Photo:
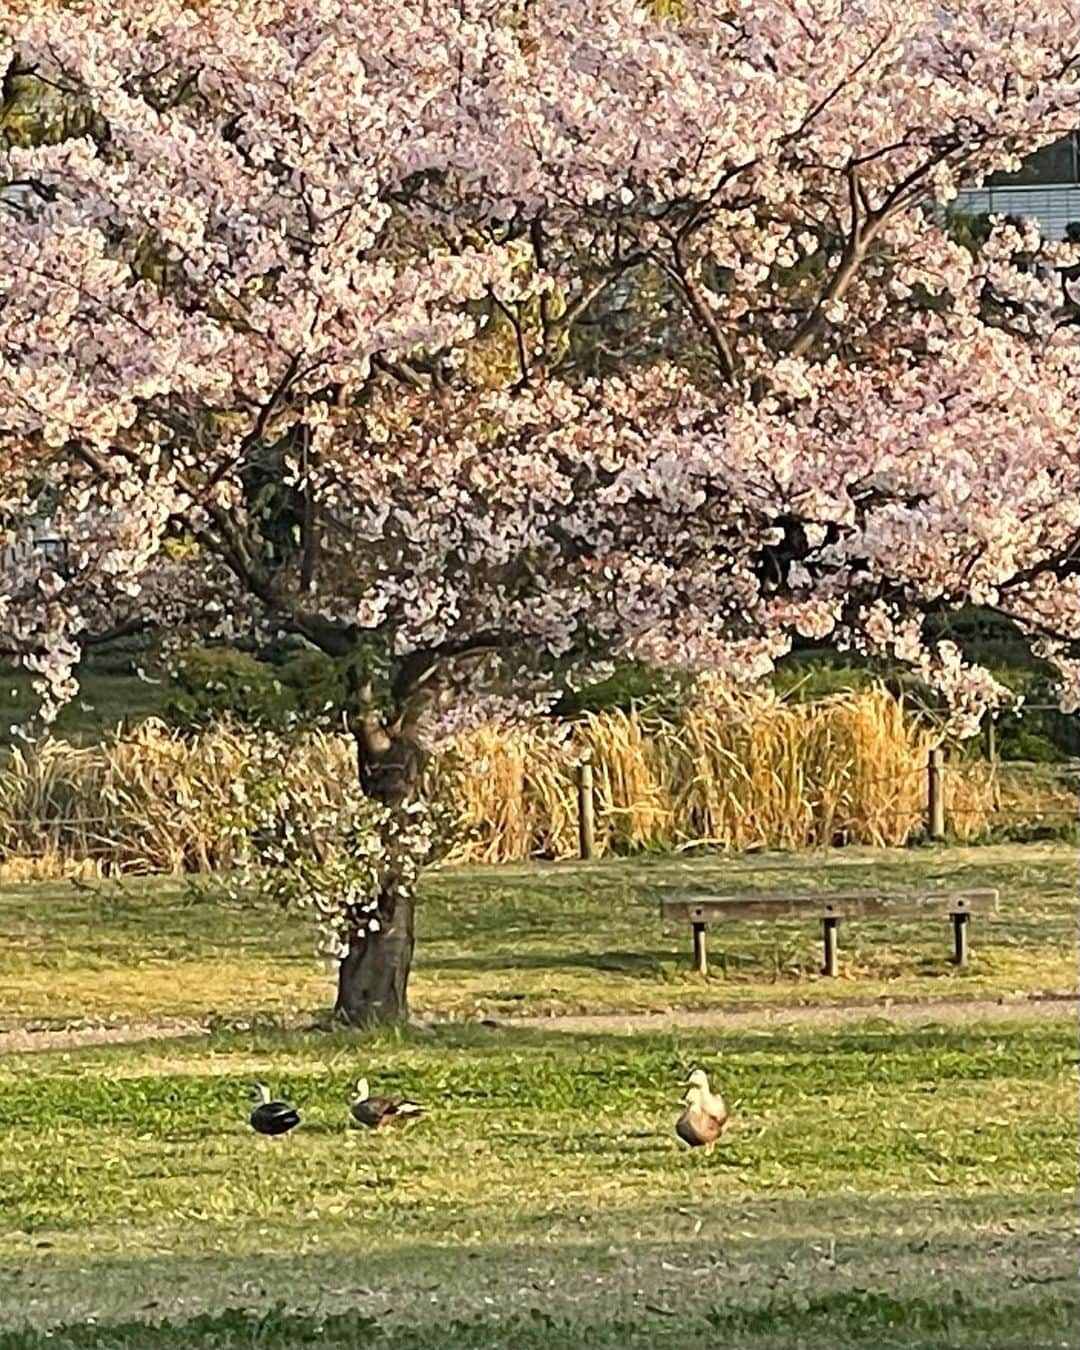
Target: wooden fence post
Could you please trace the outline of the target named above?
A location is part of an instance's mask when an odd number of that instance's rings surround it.
[[[963,912],[954,912],[951,917],[953,926],[954,938],[954,952],[953,961],[956,966],[966,966],[968,959],[968,925],[970,917],[969,913]]]
[[[695,970],[702,976],[708,976],[708,964],[706,940],[706,925],[702,923],[694,923],[692,927],[694,962]]]
[[[835,978],[838,972],[837,949],[838,945],[838,928],[839,918],[835,915],[825,915],[822,920],[824,960],[822,972],[826,977]]]
[[[945,815],[943,785],[944,761],[943,752],[940,747],[934,747],[929,753],[927,780],[928,793],[927,798],[928,826],[928,835],[931,840],[939,841],[945,839]]]
[[[996,722],[992,713],[987,712],[985,723],[985,734],[986,756],[992,768],[997,765],[997,747]]]
[[[579,846],[580,857],[584,860],[592,860],[595,856],[595,806],[592,764],[587,760],[582,760],[577,767]]]

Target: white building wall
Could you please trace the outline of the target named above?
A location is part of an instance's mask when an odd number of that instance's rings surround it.
[[[1044,237],[1057,240],[1063,239],[1067,225],[1075,223],[1080,227],[1080,185],[1065,184],[1061,185],[1014,185],[986,187],[961,191],[954,205],[961,210],[974,214],[991,214],[1024,218],[1033,217],[1039,221]]]

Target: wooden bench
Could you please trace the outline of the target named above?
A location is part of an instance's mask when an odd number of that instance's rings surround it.
[[[661,919],[690,923],[693,935],[693,957],[696,970],[703,975],[708,973],[706,930],[709,925],[741,918],[772,919],[815,913],[821,917],[824,949],[823,975],[836,976],[839,919],[867,915],[915,915],[931,917],[950,916],[953,929],[953,962],[962,967],[969,956],[968,926],[971,915],[997,912],[1000,893],[994,888],[960,892],[928,891],[900,893],[864,892],[834,894],[763,894],[729,895],[675,894],[664,896],[660,902]]]

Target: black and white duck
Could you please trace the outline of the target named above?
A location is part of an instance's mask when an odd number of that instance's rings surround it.
[[[260,1082],[253,1085],[249,1094],[252,1101],[257,1103],[249,1116],[251,1126],[258,1134],[266,1136],[277,1136],[287,1134],[301,1123],[300,1112],[285,1102],[272,1100],[268,1086]]]
[[[676,1121],[675,1132],[682,1141],[692,1148],[702,1147],[709,1153],[722,1135],[728,1120],[728,1112],[722,1096],[711,1089],[706,1072],[697,1068],[683,1084],[688,1089],[684,1101],[684,1109]]]
[[[421,1106],[409,1100],[399,1100],[386,1096],[370,1096],[367,1078],[359,1078],[356,1083],[350,1101],[350,1113],[357,1123],[373,1129],[415,1118],[423,1112]]]

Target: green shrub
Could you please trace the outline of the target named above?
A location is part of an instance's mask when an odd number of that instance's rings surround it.
[[[307,719],[319,717],[342,705],[344,694],[343,672],[340,664],[325,654],[313,649],[306,649],[293,655],[276,667],[276,676],[290,693],[297,714]]]
[[[555,717],[572,719],[583,715],[617,711],[628,712],[646,705],[661,714],[677,716],[685,701],[691,685],[691,678],[683,672],[665,670],[634,662],[619,665],[607,679],[564,693],[553,710]]]
[[[243,652],[227,647],[207,648],[192,648],[185,653],[172,675],[173,693],[167,705],[167,716],[177,724],[203,725],[228,716],[246,725],[280,726],[297,712],[294,691],[282,682],[274,668]]]

